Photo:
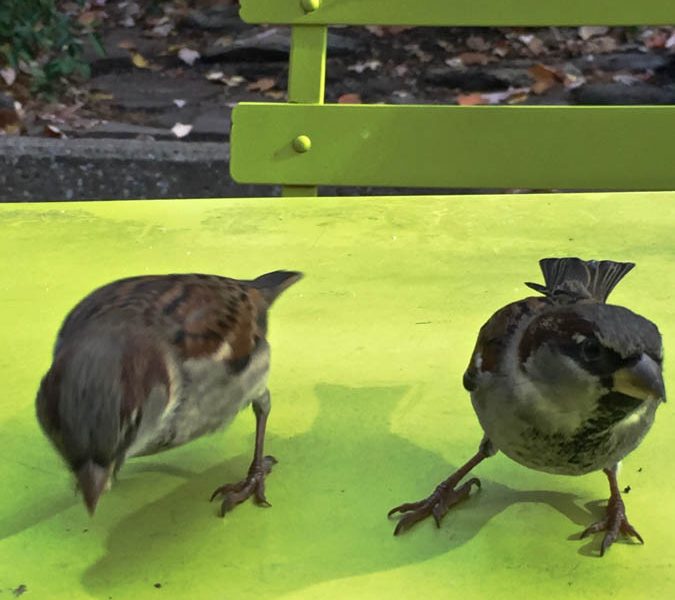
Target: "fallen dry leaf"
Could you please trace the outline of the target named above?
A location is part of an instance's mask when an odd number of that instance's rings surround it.
[[[498,42],[495,46],[492,51],[497,57],[503,58],[508,55],[510,51],[510,47],[508,43],[504,40]]]
[[[407,65],[403,64],[399,64],[394,67],[394,71],[396,75],[396,76],[401,77],[405,76],[408,72],[409,71],[409,67]]]
[[[192,130],[193,126],[189,124],[183,124],[179,122],[173,126],[171,130],[174,135],[178,138],[182,138],[188,135]]]
[[[220,80],[224,83],[229,87],[235,87],[240,85],[246,81],[245,77],[238,75],[234,75],[230,76],[223,76]]]
[[[487,51],[490,47],[483,37],[474,35],[472,35],[467,38],[466,42],[466,46],[470,49],[477,52],[482,52]]]
[[[275,87],[277,82],[275,78],[267,77],[263,77],[254,82],[250,83],[247,87],[247,91],[259,91],[264,92],[270,90]]]
[[[19,117],[16,111],[12,108],[7,107],[7,108],[0,106],[0,131],[4,131],[7,132],[10,127],[14,127],[19,125]]]
[[[651,32],[651,35],[646,36],[644,40],[645,46],[650,49],[658,49],[665,48],[669,40],[669,37],[667,33],[661,30],[657,31]]]
[[[393,35],[399,34],[403,32],[411,30],[415,28],[414,26],[396,25],[392,25],[394,26],[389,26],[385,27],[385,31]]]
[[[361,96],[357,93],[348,93],[341,95],[338,99],[338,103],[343,104],[361,104],[362,102]]]
[[[518,103],[524,101],[528,96],[529,88],[509,88],[508,90],[504,91],[484,93],[481,95],[483,99],[483,104],[489,104],[494,105],[506,102],[510,104]]]
[[[585,41],[593,37],[598,36],[605,35],[609,30],[609,28],[605,26],[582,26],[578,28],[578,33],[580,38]]]
[[[629,73],[618,73],[613,75],[612,80],[615,82],[630,86],[630,85],[634,85],[643,81],[643,78],[637,75]]]
[[[368,60],[351,65],[346,68],[350,71],[353,71],[360,74],[367,70],[375,71],[380,67],[382,63],[378,60]]]
[[[0,127],[0,136],[17,136],[21,134],[21,127],[19,123],[15,124],[9,124],[4,127]]]
[[[527,44],[528,48],[533,54],[537,56],[546,52],[546,47],[543,41],[539,37],[534,36],[532,40]]]
[[[588,42],[586,52],[593,54],[598,54],[614,52],[618,49],[619,45],[616,39],[610,36],[602,36],[600,37],[596,37]]]
[[[396,35],[415,28],[412,26],[386,26],[372,25],[370,26],[366,26],[366,30],[380,38],[386,35]]]
[[[190,66],[193,66],[194,64],[201,56],[199,52],[189,48],[185,47],[180,49],[178,53],[178,57],[184,62]]]
[[[455,57],[451,58],[448,58],[444,60],[445,64],[455,69],[461,69],[464,67],[464,63],[462,61],[459,57]]]
[[[433,55],[421,49],[419,44],[408,44],[404,46],[404,49],[412,53],[420,62],[424,63],[429,62],[433,59]]]
[[[80,14],[77,19],[77,22],[81,25],[85,27],[91,26],[93,24],[101,17],[100,11],[91,10],[89,11],[85,11]]]
[[[150,65],[149,61],[143,57],[140,53],[136,52],[132,52],[132,62],[137,68],[142,69],[149,69]]]
[[[457,104],[464,106],[469,106],[485,104],[487,103],[483,95],[479,93],[472,93],[470,94],[466,94],[458,95],[456,99]]]
[[[207,73],[205,77],[210,81],[219,83],[223,83],[229,87],[235,87],[240,85],[246,81],[245,77],[238,75],[234,75],[230,76],[226,75],[221,71],[214,71]]]
[[[228,47],[232,45],[234,38],[231,36],[227,35],[219,37],[214,43],[214,46],[221,47]]]
[[[264,92],[264,96],[268,97],[275,100],[281,100],[286,98],[286,93],[285,91],[277,90],[269,90],[271,91]]]
[[[136,45],[134,41],[129,39],[125,39],[120,41],[117,45],[119,48],[123,49],[132,50],[136,48]]]
[[[479,52],[463,52],[458,57],[462,64],[466,66],[477,65],[485,65],[489,62],[489,58],[486,54]]]
[[[162,38],[163,37],[167,37],[172,32],[174,28],[174,24],[171,22],[166,22],[154,26],[150,31],[148,35],[152,37]]]
[[[458,104],[462,106],[475,106],[481,104],[502,104],[505,102],[509,104],[517,104],[527,99],[529,90],[528,88],[509,88],[508,90],[497,92],[489,92],[480,94],[476,92],[472,94],[460,94],[456,99]]]
[[[510,105],[522,103],[528,99],[529,95],[529,89],[526,88],[522,91],[518,91],[509,96],[505,103]]]
[[[46,137],[62,139],[66,138],[66,135],[56,126],[52,124],[47,124],[44,128],[44,133]]]
[[[561,83],[564,79],[557,70],[542,64],[538,63],[529,68],[528,73],[536,80],[532,87],[532,92],[539,95],[544,93],[559,83]]]
[[[114,99],[114,95],[108,92],[101,91],[99,90],[95,90],[90,93],[88,99],[93,102],[106,101]]]
[[[0,69],[0,76],[5,82],[7,86],[12,86],[16,79],[17,73],[13,68],[9,67],[4,68]]]

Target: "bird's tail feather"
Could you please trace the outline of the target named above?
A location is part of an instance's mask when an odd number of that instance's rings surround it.
[[[271,305],[274,300],[285,290],[293,284],[300,280],[303,276],[302,272],[280,270],[264,274],[249,282],[250,285],[260,291],[268,305]]]
[[[621,280],[635,265],[634,263],[624,263],[607,260],[599,261],[595,260],[585,261],[578,258],[572,257],[568,258],[544,258],[539,262],[545,281],[545,285],[527,282],[526,285],[550,297],[554,297],[560,294],[592,298],[599,302],[604,303],[613,289]]]

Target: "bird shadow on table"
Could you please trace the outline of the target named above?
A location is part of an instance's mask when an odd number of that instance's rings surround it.
[[[215,502],[210,509],[206,502],[212,490],[224,481],[235,481],[246,472],[249,457],[241,455],[193,476],[168,494],[124,518],[108,534],[106,554],[83,574],[83,585],[93,594],[113,591],[118,581],[146,581],[150,573],[154,578],[200,577],[218,582],[221,593],[231,592],[234,597],[271,597],[329,580],[372,573],[424,561],[459,547],[477,535],[491,518],[517,502],[536,502],[549,504],[580,527],[589,524],[590,514],[575,503],[575,495],[556,492],[534,491],[520,492],[489,480],[482,481],[489,490],[489,502],[479,492],[453,510],[439,532],[427,521],[398,539],[391,536],[395,522],[386,518],[387,509],[402,501],[411,500],[411,479],[429,478],[425,488],[412,491],[421,497],[432,490],[437,478],[454,469],[440,456],[389,432],[389,416],[410,388],[404,386],[359,388],[322,384],[315,387],[320,407],[312,429],[289,439],[270,437],[266,448],[280,460],[267,482],[267,495],[273,507],[266,510],[245,502],[220,521]],[[190,565],[199,565],[198,572],[189,573],[186,556]],[[129,483],[142,487],[140,476]]]

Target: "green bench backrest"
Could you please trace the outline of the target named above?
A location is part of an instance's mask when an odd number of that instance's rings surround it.
[[[231,139],[231,174],[240,183],[282,184],[288,195],[314,195],[317,185],[465,188],[644,189],[675,189],[675,163],[671,146],[675,135],[675,106],[497,106],[323,105],[327,30],[328,25],[511,26],[574,25],[654,25],[675,23],[675,0],[240,0],[242,19],[254,23],[287,24],[292,26],[288,103],[241,103],[234,109]]]

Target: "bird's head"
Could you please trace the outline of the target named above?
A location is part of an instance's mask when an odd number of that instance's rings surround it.
[[[662,374],[663,353],[660,332],[651,321],[623,307],[590,301],[567,305],[559,305],[538,315],[525,329],[518,347],[518,356],[521,368],[542,393],[550,397],[563,396],[574,402],[581,402],[583,397],[595,396],[599,398],[610,395],[629,413],[648,401],[656,403],[665,400],[665,389]]]
[[[119,371],[109,360],[109,349],[81,339],[76,346],[64,348],[57,355],[50,369],[43,379],[37,395],[37,415],[41,426],[75,478],[89,513],[93,514],[102,493],[110,487],[112,475],[120,468],[138,425],[126,414]]]

